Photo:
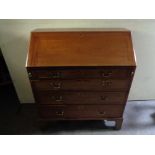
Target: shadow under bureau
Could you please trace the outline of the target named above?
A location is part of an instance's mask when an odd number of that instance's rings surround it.
[[[134,54],[131,37],[131,31],[124,29],[51,29],[50,31],[38,30],[31,32],[30,45],[26,65],[33,92],[38,111],[39,120],[43,121],[58,120],[107,120],[116,122],[115,127],[116,129],[120,129],[123,121],[123,115],[136,66],[135,56]]]

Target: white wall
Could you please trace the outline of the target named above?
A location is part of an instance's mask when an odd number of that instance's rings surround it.
[[[136,52],[138,65],[133,83],[129,97],[130,100],[155,99],[155,84],[154,86],[155,80],[155,20],[0,20],[0,46],[2,49],[3,54],[5,58],[17,92],[21,103],[30,103],[34,101],[32,93],[28,79],[25,67],[26,56],[28,49],[28,42],[31,30],[38,28],[66,28],[80,27],[91,28],[104,27],[108,28],[113,27],[118,27],[127,28],[131,30],[132,32],[134,48]]]

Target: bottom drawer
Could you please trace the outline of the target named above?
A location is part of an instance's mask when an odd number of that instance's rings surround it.
[[[47,119],[92,119],[103,118],[107,118],[122,117],[123,112],[124,108],[124,106],[120,105],[64,105],[66,106],[61,105],[60,106],[52,105],[44,106],[46,105],[42,106],[39,106],[38,111],[39,109],[39,114],[40,118]]]

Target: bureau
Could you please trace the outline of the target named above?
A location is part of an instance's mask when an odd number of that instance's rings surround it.
[[[136,66],[136,62],[132,43],[131,32],[125,29],[52,29],[50,30],[36,30],[31,33],[29,51],[27,57],[26,67],[32,88],[33,93],[37,107],[39,120],[43,121],[62,120],[100,120],[115,121],[115,129],[120,129],[123,121],[123,115]]]

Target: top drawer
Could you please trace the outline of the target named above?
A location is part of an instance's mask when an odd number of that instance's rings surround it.
[[[125,68],[106,68],[88,69],[76,69],[78,68],[72,69],[48,69],[44,68],[46,69],[34,69],[30,71],[28,71],[30,79],[56,79],[75,78],[124,78],[128,77],[131,73],[131,69]]]

